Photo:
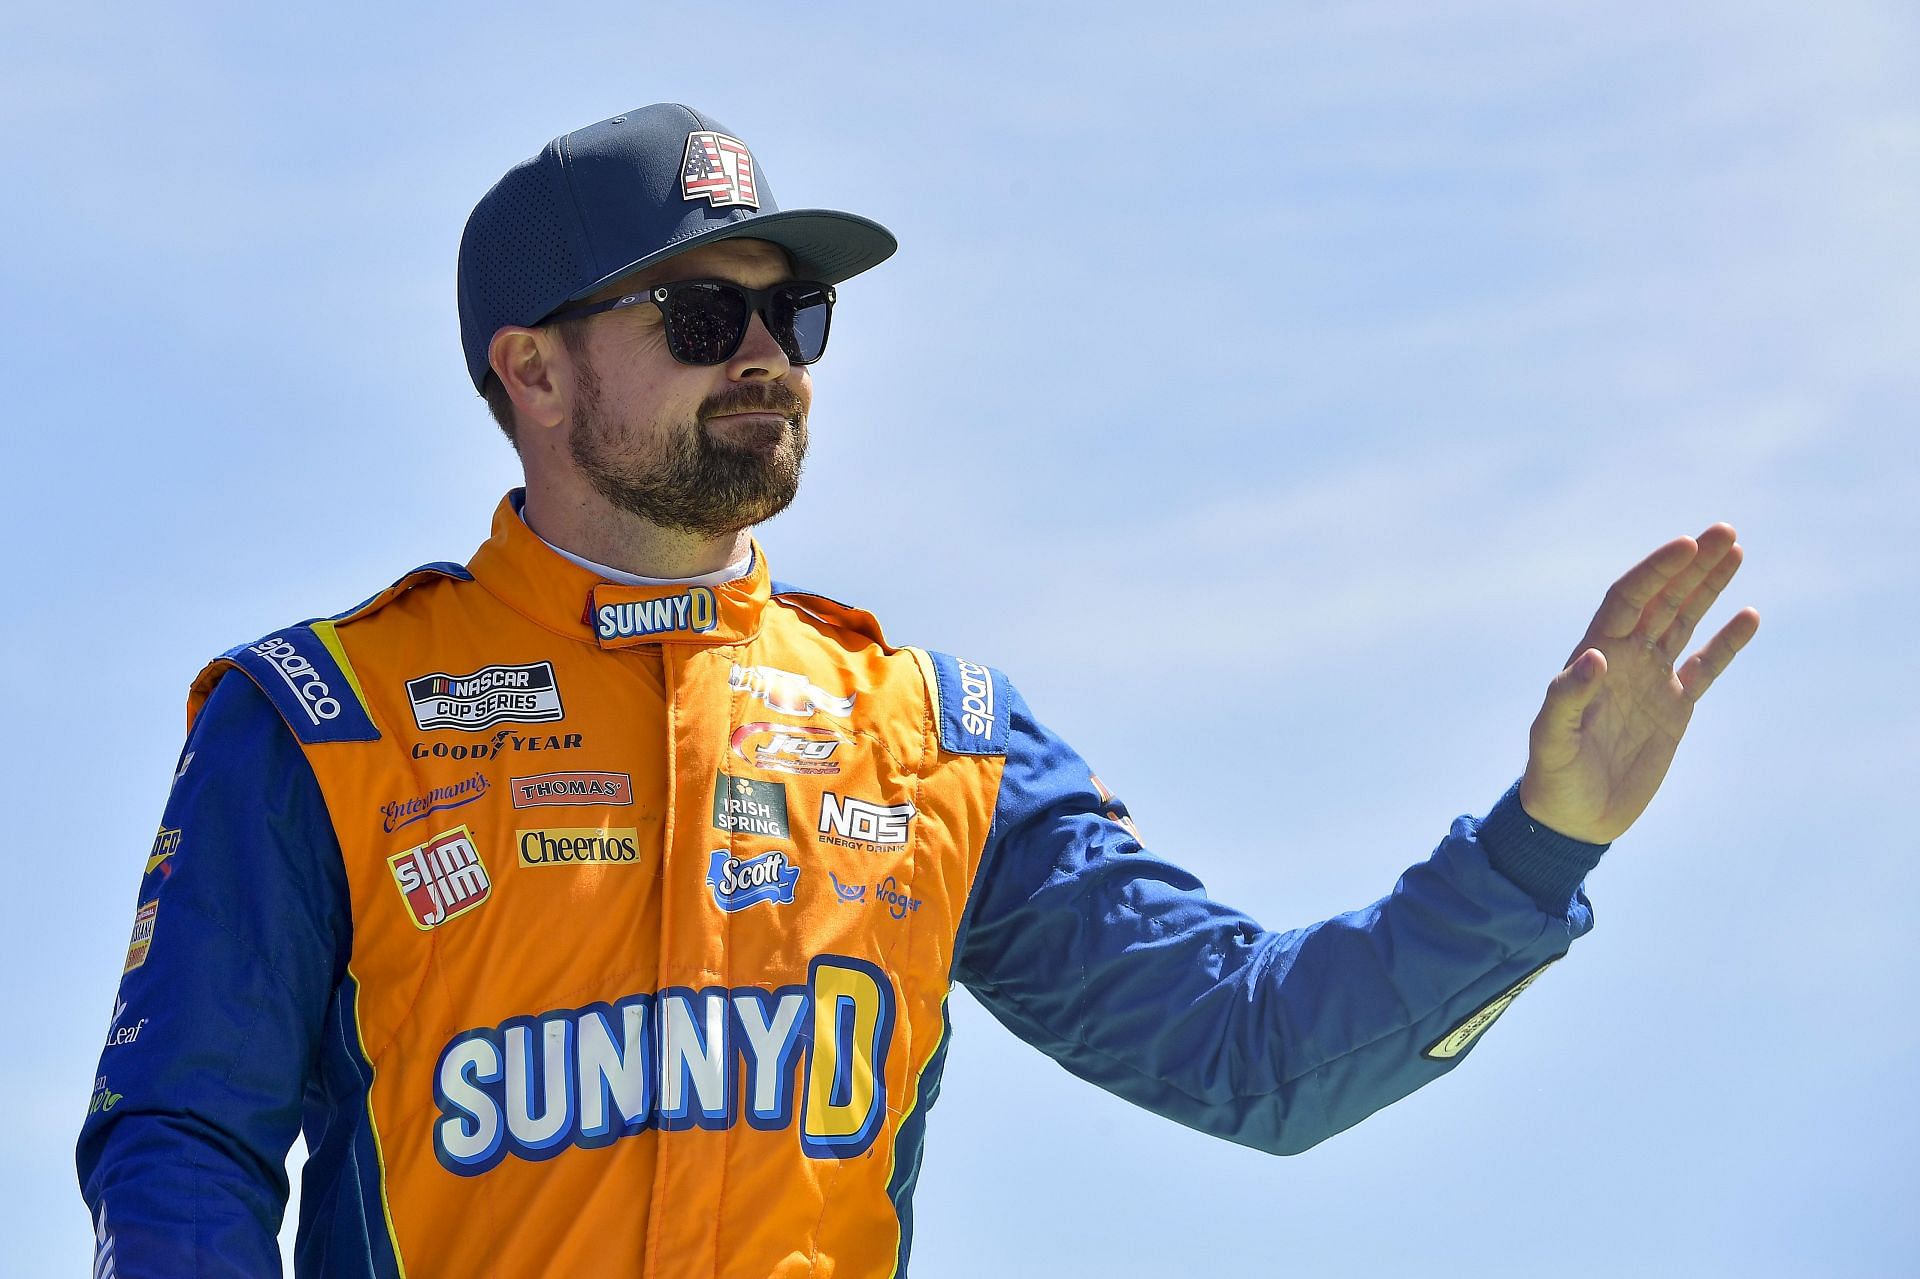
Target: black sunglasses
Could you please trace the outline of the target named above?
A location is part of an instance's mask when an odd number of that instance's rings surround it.
[[[669,282],[600,303],[566,306],[548,315],[541,323],[584,317],[650,302],[661,310],[669,352],[676,361],[690,365],[716,365],[728,360],[740,349],[753,314],[757,313],[793,365],[810,365],[820,359],[826,346],[835,292],[828,284],[808,281],[787,282],[756,290],[726,280],[700,279]]]

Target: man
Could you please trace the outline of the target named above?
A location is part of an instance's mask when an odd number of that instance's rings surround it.
[[[1741,560],[1728,526],[1665,544],[1616,583],[1544,700],[1523,779],[1479,821],[1464,819],[1377,904],[1304,929],[1268,933],[1140,846],[1126,809],[991,667],[890,642],[867,613],[774,581],[750,530],[794,497],[837,284],[891,255],[891,235],[851,214],[778,210],[756,158],[727,128],[683,106],[652,106],[566,135],[505,176],[474,209],[460,249],[460,312],[469,372],[524,461],[527,486],[505,498],[470,565],[429,564],[341,616],[284,628],[217,659],[192,687],[189,736],[137,899],[135,932],[78,1157],[104,1274],[251,1275],[274,1271],[285,1152],[299,1129],[308,1142],[296,1267],[302,1275],[890,1275],[905,1271],[925,1117],[939,1089],[950,981],[964,981],[1005,1024],[1079,1075],[1177,1121],[1277,1153],[1303,1150],[1455,1066],[1506,1006],[1591,923],[1582,879],[1652,798],[1697,700],[1757,628],[1746,610],[1676,669],[1694,630]]]

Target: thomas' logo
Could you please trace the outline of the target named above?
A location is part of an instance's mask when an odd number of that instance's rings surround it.
[[[294,645],[284,637],[274,636],[252,646],[250,651],[265,659],[293,692],[299,704],[314,725],[335,719],[341,714],[341,706],[308,658],[300,654]]]
[[[962,699],[961,724],[968,733],[984,738],[992,737],[995,718],[994,692],[991,672],[984,666],[962,659],[957,661]]]
[[[835,696],[802,675],[768,666],[745,666],[734,664],[730,666],[729,685],[733,690],[749,693],[777,712],[804,718],[819,710],[843,718],[852,714],[855,695]]]
[[[470,832],[464,825],[439,834],[422,845],[391,856],[387,861],[415,926],[428,931],[479,906],[491,895],[490,880]]]
[[[414,718],[421,731],[443,729],[478,731],[506,721],[533,723],[557,721],[564,713],[551,663],[540,662],[531,664],[489,666],[460,677],[437,672],[408,681],[406,687]]]
[[[633,803],[630,775],[625,773],[571,771],[512,778],[511,793],[513,807],[520,809],[547,806],[627,806]]]
[[[638,864],[638,834],[636,828],[568,828],[524,830],[517,831],[519,863],[527,867],[601,864]]]
[[[735,755],[758,769],[804,775],[838,774],[841,766],[833,757],[844,740],[828,730],[807,726],[788,726],[756,721],[736,728],[729,741]]]
[[[754,160],[746,145],[738,139],[713,131],[697,131],[689,134],[683,161],[682,179],[683,199],[690,201],[705,197],[712,207],[743,206],[759,209]]]
[[[437,812],[466,805],[479,799],[489,791],[490,783],[484,772],[477,772],[471,776],[451,784],[430,788],[424,795],[411,797],[401,801],[390,801],[382,805],[383,830],[388,833],[422,820]]]
[[[141,903],[138,907],[122,974],[143,966],[148,955],[157,918],[158,899]]]
[[[710,587],[693,587],[681,594],[637,601],[602,604],[595,610],[596,632],[601,640],[623,640],[673,632],[704,633],[717,626],[717,600]]]
[[[163,827],[159,829],[142,874],[150,874],[163,865],[178,849],[181,839],[181,830]]]
[[[777,850],[746,860],[736,859],[723,849],[712,852],[707,879],[716,903],[722,911],[732,913],[762,902],[792,904],[800,869],[790,864],[787,852]]]
[[[786,790],[782,783],[735,777],[720,772],[717,777],[711,822],[714,829],[786,839],[790,836]]]
[[[827,791],[822,798],[818,828],[821,839],[825,842],[846,846],[902,847],[907,843],[910,823],[917,813],[912,803],[884,806],[849,797],[844,798]]]

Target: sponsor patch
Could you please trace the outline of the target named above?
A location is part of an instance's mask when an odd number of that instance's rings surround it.
[[[711,207],[745,206],[756,209],[760,207],[757,191],[756,168],[749,149],[740,140],[716,131],[704,130],[689,133],[683,158],[682,181],[683,200],[691,201],[706,198]]]
[[[470,831],[463,825],[436,835],[426,843],[390,856],[388,864],[416,929],[430,930],[478,907],[490,896],[491,882]]]
[[[1538,977],[1555,961],[1550,960],[1528,974],[1510,988],[1477,1009],[1426,1050],[1425,1055],[1431,1059],[1446,1060],[1457,1057],[1475,1042]]]
[[[178,849],[181,839],[181,830],[163,827],[159,829],[142,874],[151,874],[170,858]]]
[[[124,1025],[119,1024],[127,1009],[127,1005],[124,998],[116,998],[116,1004],[105,1045],[107,1049],[136,1043],[141,1032],[150,1019],[142,1018]]]
[[[922,899],[911,897],[902,890],[894,876],[888,875],[884,880],[874,886],[874,894],[876,902],[886,905],[891,916],[897,920],[903,919],[908,913],[917,911],[923,903]]]
[[[462,676],[434,673],[407,681],[406,690],[417,726],[423,731],[441,730],[480,731],[503,722],[540,723],[563,719],[564,711],[551,663],[543,661],[529,664],[488,666]]]
[[[635,601],[601,604],[594,611],[596,634],[605,641],[639,638],[676,632],[702,634],[714,629],[718,620],[717,600],[712,588],[693,587],[679,594]]]
[[[843,904],[860,904],[866,901],[867,888],[866,884],[845,884],[838,880],[837,875],[829,869],[829,876],[837,898]]]
[[[516,831],[519,863],[528,867],[595,865],[633,865],[639,862],[637,828],[545,828]]]
[[[447,785],[430,788],[425,794],[382,804],[383,831],[389,833],[422,820],[435,813],[463,806],[479,799],[490,790],[490,782],[483,772],[476,771],[473,775]]]
[[[809,726],[790,726],[756,721],[736,727],[729,743],[736,756],[757,769],[801,775],[829,775],[840,773],[840,763],[833,758],[844,739],[828,730]]]
[[[142,966],[148,955],[156,923],[159,901],[155,899],[142,903],[138,906],[123,969],[123,975]]]
[[[896,848],[904,846],[908,840],[910,823],[917,814],[913,804],[881,805],[851,797],[842,797],[830,791],[823,793],[818,825],[818,834],[823,842],[849,847]]]
[[[513,807],[520,809],[551,806],[627,806],[633,803],[631,777],[628,773],[608,772],[567,771],[512,778],[511,795]]]
[[[337,696],[310,659],[299,651],[292,642],[283,636],[273,636],[251,646],[250,651],[263,659],[294,695],[294,701],[315,727],[339,718],[342,708]]]
[[[783,783],[739,777],[717,773],[711,825],[717,830],[781,838],[790,838],[786,789]]]
[[[707,880],[717,905],[724,912],[733,913],[762,902],[792,904],[800,869],[792,865],[788,852],[776,850],[748,859],[736,859],[724,848],[711,853]]]
[[[412,745],[412,758],[419,759],[481,760],[512,754],[580,749],[583,743],[583,735],[579,733],[557,734],[529,734],[503,729],[496,732],[489,741],[472,743],[448,743],[440,740],[430,744],[417,742]]]
[[[1090,775],[1089,779],[1103,807],[1104,816],[1122,826],[1137,842],[1143,842],[1137,828],[1114,793],[1095,775]]]
[[[110,1087],[106,1076],[102,1075],[96,1078],[89,1106],[89,1115],[111,1111],[124,1095],[113,1091]]]
[[[750,666],[731,664],[728,687],[758,699],[775,711],[802,718],[811,716],[816,710],[844,718],[852,714],[855,695],[837,696],[815,684],[803,675],[764,665]]]
[[[942,749],[954,754],[1004,755],[1009,734],[1008,701],[1011,690],[1004,677],[987,666],[928,649],[934,667]]]

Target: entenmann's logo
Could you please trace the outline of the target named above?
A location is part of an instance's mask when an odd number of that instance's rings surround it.
[[[681,594],[644,600],[600,605],[595,612],[597,634],[601,640],[628,639],[672,632],[705,633],[717,625],[717,600],[711,587],[694,587]]]
[[[531,664],[489,666],[460,677],[437,672],[408,681],[406,687],[414,718],[421,731],[443,729],[478,731],[506,721],[529,723],[551,722],[563,718],[564,712],[551,663],[545,661]]]
[[[554,828],[517,831],[519,862],[529,867],[601,864],[638,864],[638,828]]]

